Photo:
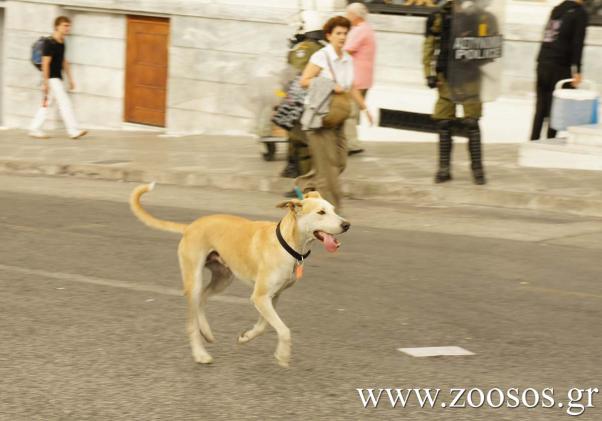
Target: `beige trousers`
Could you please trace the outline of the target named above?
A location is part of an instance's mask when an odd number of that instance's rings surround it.
[[[340,211],[342,202],[342,191],[339,180],[339,175],[343,172],[346,167],[347,159],[347,147],[343,124],[337,128],[331,129],[323,128],[316,130],[306,132],[312,159],[312,170],[296,179],[294,184],[304,191],[311,189],[316,190],[322,195],[322,197],[334,205],[338,212]]]

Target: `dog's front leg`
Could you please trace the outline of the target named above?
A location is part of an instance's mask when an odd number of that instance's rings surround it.
[[[260,314],[276,331],[278,336],[278,344],[275,354],[274,354],[279,364],[283,367],[288,367],[290,359],[291,345],[291,339],[290,330],[279,317],[274,308],[272,301],[272,296],[266,291],[258,291],[257,284],[252,297],[252,300]]]
[[[266,319],[260,314],[258,320],[252,328],[240,334],[238,338],[238,343],[243,344],[248,342],[264,333],[267,327],[268,323]],[[278,294],[272,298],[272,305],[275,309],[278,299]]]

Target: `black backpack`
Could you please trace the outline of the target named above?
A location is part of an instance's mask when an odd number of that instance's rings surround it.
[[[31,49],[31,62],[38,70],[42,71],[42,60],[44,48],[49,37],[41,37],[33,43]]]

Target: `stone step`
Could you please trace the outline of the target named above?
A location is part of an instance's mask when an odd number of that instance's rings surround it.
[[[539,141],[526,143],[520,146],[519,153],[519,165],[527,167],[569,169],[602,171],[602,147],[593,145],[569,143],[566,139],[548,139]]]
[[[595,125],[591,125],[571,127],[569,128],[568,133],[567,143],[574,145],[597,146],[602,148],[602,125],[599,124]]]

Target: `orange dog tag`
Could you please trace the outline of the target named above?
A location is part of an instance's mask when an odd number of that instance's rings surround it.
[[[295,268],[295,272],[296,280],[300,280],[303,276],[303,264],[300,264],[298,262]]]

